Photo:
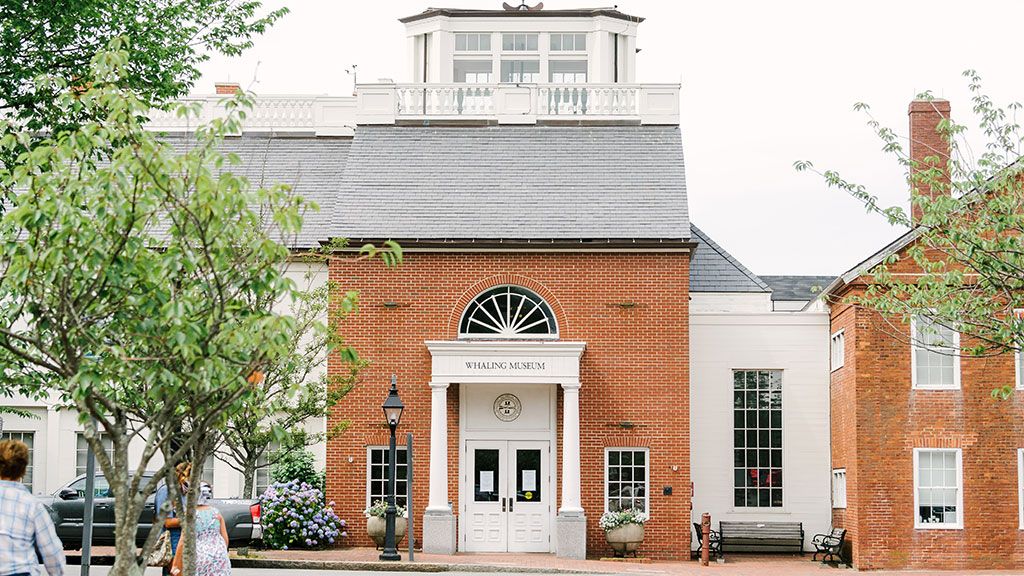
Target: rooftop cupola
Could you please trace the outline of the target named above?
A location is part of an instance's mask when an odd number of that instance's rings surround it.
[[[625,14],[613,8],[595,8],[544,10],[542,1],[532,7],[525,3],[513,5],[506,2],[500,10],[430,8],[419,14],[399,19],[406,27],[412,83],[519,84],[606,84],[635,82],[636,31],[643,18]]]

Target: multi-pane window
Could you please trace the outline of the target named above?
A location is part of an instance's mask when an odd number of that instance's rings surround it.
[[[21,441],[28,447],[29,459],[28,465],[25,476],[22,480],[22,484],[31,492],[33,488],[33,471],[34,449],[34,432],[5,432],[0,435],[0,440],[10,440]]]
[[[457,33],[455,36],[455,51],[459,52],[464,51],[491,51],[491,35],[488,33]]]
[[[782,457],[782,371],[736,370],[734,377],[734,506],[749,508],[778,508],[783,506]]]
[[[204,462],[202,471],[201,480],[213,484],[214,475],[215,457],[213,453],[207,456]]]
[[[1024,530],[1024,449],[1018,449],[1017,455],[1018,471],[1018,502],[1019,524],[1020,529]]]
[[[833,469],[832,474],[832,508],[847,508],[846,483],[847,478],[846,469]]]
[[[492,64],[491,60],[453,60],[453,81],[459,83],[491,83]]]
[[[571,34],[564,34],[554,33],[550,35],[550,51],[586,51],[586,39],[587,35],[583,33]]]
[[[89,448],[88,443],[83,433],[78,433],[76,443],[76,475],[86,474],[87,458]],[[113,460],[113,447],[110,437],[106,434],[101,433],[100,440],[104,450],[111,461]]]
[[[256,498],[264,493],[271,484],[270,477],[271,466],[269,464],[269,460],[274,454],[280,450],[280,444],[277,442],[271,442],[267,449],[257,458],[257,467],[255,473],[255,482]]]
[[[606,495],[606,510],[611,511],[617,511],[631,508],[645,512],[649,511],[648,500],[648,451],[644,448],[607,448],[606,453],[606,475],[605,479]]]
[[[390,450],[386,447],[368,447],[368,458],[367,501],[368,505],[379,500],[387,501],[390,457]],[[407,485],[408,471],[408,463],[406,447],[398,447],[396,451],[396,469],[395,473],[396,481],[396,505],[406,506],[408,489]]]
[[[587,67],[588,65],[586,60],[553,60],[549,62],[549,81],[553,83],[587,83]]]
[[[538,34],[534,33],[530,34],[516,33],[507,33],[502,35],[502,51],[538,51]]]
[[[845,340],[844,331],[842,329],[831,336],[831,370],[834,371],[842,367],[845,362]]]
[[[963,497],[961,484],[962,474],[961,450],[957,449],[931,449],[919,448],[914,450],[915,512],[915,528],[962,528]]]
[[[1024,350],[1019,350],[1014,353],[1015,361],[1015,375],[1016,383],[1015,387],[1018,389],[1024,389],[1024,358],[1021,357],[1024,355]]]
[[[540,79],[540,63],[536,60],[502,60],[500,69],[501,73],[501,82],[512,83],[537,83]]]
[[[913,387],[918,388],[943,389],[956,389],[960,388],[959,367],[959,334],[950,328],[920,316],[914,316],[911,321],[911,328],[913,337],[912,350],[912,373]]]

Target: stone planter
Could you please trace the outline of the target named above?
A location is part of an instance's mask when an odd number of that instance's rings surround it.
[[[383,547],[386,533],[386,520],[382,517],[372,516],[367,519],[367,532],[378,548]],[[396,516],[395,521],[395,532],[396,536],[395,540],[396,548],[405,536],[407,529],[407,518],[400,516]]]
[[[631,523],[618,526],[605,532],[607,541],[613,550],[616,556],[624,556],[629,553],[636,555],[636,551],[642,543],[644,538],[644,525]]]

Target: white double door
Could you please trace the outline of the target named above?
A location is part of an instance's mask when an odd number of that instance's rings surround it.
[[[472,552],[549,552],[554,498],[549,467],[550,457],[550,443],[546,441],[489,441],[466,441],[467,458],[466,523],[466,550]]]

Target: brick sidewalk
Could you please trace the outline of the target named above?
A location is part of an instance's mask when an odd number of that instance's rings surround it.
[[[810,553],[806,556],[778,554],[767,555],[749,554],[728,554],[724,565],[712,562],[709,567],[703,567],[696,561],[673,562],[659,561],[647,563],[613,562],[595,560],[572,560],[560,559],[550,554],[476,554],[462,553],[452,556],[416,553],[415,565],[458,565],[467,568],[472,566],[493,567],[513,572],[516,568],[589,571],[641,576],[697,576],[702,575],[725,576],[823,576],[834,572],[837,576],[855,573],[847,568],[823,567],[819,561],[812,561]],[[306,561],[363,564],[378,563],[379,551],[371,548],[343,548],[316,551],[296,550],[253,550],[253,556],[276,561]],[[950,570],[946,571],[928,570],[867,572],[874,576],[888,576],[914,574],[971,575],[1021,575],[1021,571]],[[92,552],[96,557],[113,555],[113,548],[99,547]],[[407,550],[400,550],[406,566]],[[80,552],[74,551],[67,554],[77,556]],[[275,562],[275,568],[284,568]]]

